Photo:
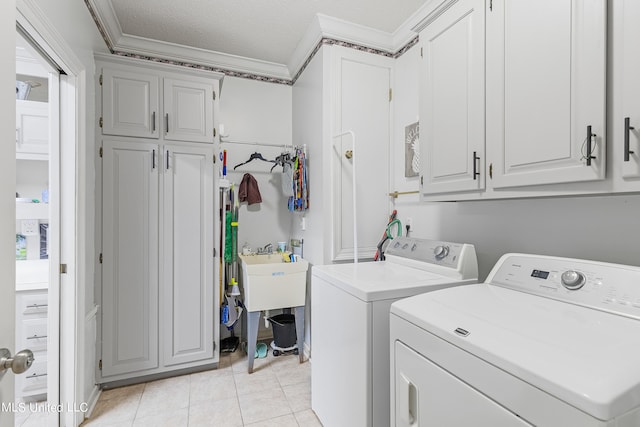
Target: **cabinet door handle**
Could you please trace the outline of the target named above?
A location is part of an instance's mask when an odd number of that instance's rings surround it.
[[[598,135],[592,133],[592,126],[588,124],[587,129],[586,150],[586,164],[587,166],[591,166],[591,161],[592,159],[596,159],[596,157],[591,155],[592,149],[592,138]]]
[[[627,162],[630,160],[630,154],[634,154],[634,151],[629,150],[630,140],[629,142],[630,136],[630,131],[635,129],[634,127],[630,126],[630,119],[629,117],[625,117],[624,122],[625,129],[624,130],[624,161]]]
[[[47,335],[42,336],[38,336],[36,333],[36,335],[29,337],[25,338],[28,340],[36,339],[47,338]]]
[[[167,112],[165,116],[166,120],[166,127],[165,127],[167,135],[169,132],[169,115]]]
[[[169,150],[167,150],[166,153],[166,169],[169,170]]]
[[[32,305],[27,305],[26,308],[32,308],[36,309],[41,308],[48,307],[48,304],[30,304]]]
[[[481,158],[477,156],[477,152],[475,150],[473,153],[473,180],[476,180],[477,178],[480,174],[478,171],[478,167],[477,163],[478,163],[480,159]]]
[[[24,378],[29,379],[33,379],[41,377],[45,377],[47,376],[46,372],[45,374],[40,374],[34,373],[31,375],[29,375]]]
[[[156,152],[154,148],[152,151],[152,169],[155,169],[156,167]]]
[[[155,110],[152,114],[152,132],[155,132],[156,130],[156,114]]]

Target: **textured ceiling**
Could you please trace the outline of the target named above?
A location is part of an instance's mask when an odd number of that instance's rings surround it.
[[[111,0],[123,33],[130,35],[282,64],[288,61],[314,17],[318,13],[387,32],[391,34],[427,0],[178,0]]]

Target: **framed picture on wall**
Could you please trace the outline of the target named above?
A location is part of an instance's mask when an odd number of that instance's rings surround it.
[[[419,175],[420,167],[419,133],[419,122],[415,122],[405,127],[405,177],[415,177]]]

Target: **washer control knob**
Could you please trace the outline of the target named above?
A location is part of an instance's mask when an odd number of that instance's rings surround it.
[[[449,248],[448,246],[440,245],[435,248],[434,251],[435,258],[438,260],[441,260],[445,258],[449,253]]]
[[[561,276],[561,281],[564,287],[570,290],[577,290],[584,286],[585,282],[586,282],[586,278],[584,274],[580,272],[572,270],[563,272]]]

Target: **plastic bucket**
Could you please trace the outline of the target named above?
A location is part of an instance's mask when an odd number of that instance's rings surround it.
[[[275,346],[281,348],[289,348],[295,346],[297,340],[296,336],[295,317],[293,314],[279,314],[268,318],[268,321],[272,324]]]

